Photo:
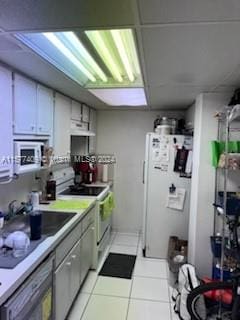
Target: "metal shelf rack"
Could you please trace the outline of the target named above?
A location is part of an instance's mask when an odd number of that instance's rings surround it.
[[[227,227],[227,222],[229,218],[227,211],[227,198],[229,190],[229,180],[239,180],[239,184],[234,186],[239,189],[240,183],[240,170],[235,170],[229,169],[229,143],[232,138],[235,140],[240,140],[240,105],[237,105],[229,107],[225,107],[223,111],[217,115],[219,120],[218,134],[218,138],[220,141],[224,141],[224,151],[225,157],[224,164],[223,168],[217,168],[216,173],[216,181],[215,198],[217,203],[218,196],[218,192],[221,190],[223,193],[223,212],[220,219],[219,214],[215,209],[214,222],[214,235],[215,237],[219,231],[221,234],[222,240],[220,264],[220,280],[223,281],[224,277],[225,248],[225,240],[229,235],[229,231]],[[215,258],[213,264],[216,265]],[[239,190],[235,190],[235,192],[239,192]],[[234,179],[231,178],[234,176]]]

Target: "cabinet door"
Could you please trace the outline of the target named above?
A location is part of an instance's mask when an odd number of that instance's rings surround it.
[[[80,259],[81,249],[81,245],[79,240],[78,242],[73,249],[70,254],[71,264],[71,302],[73,302],[80,287],[81,265],[81,262],[80,264],[81,258]]]
[[[83,236],[81,240],[81,283],[83,282],[88,272],[92,265],[93,257],[93,248],[94,232],[93,223],[87,230]]]
[[[89,122],[89,107],[84,104],[82,104],[82,121],[85,122]]]
[[[47,88],[40,85],[38,85],[37,88],[37,133],[40,135],[52,135],[53,129],[53,114],[54,108],[53,91]]]
[[[54,153],[56,157],[62,157],[69,156],[70,154],[70,129],[71,107],[71,100],[68,98],[60,94],[56,94],[55,100],[54,123]]]
[[[19,75],[15,74],[14,83],[14,134],[36,134],[37,130],[36,124],[37,116],[37,86],[34,82]]]
[[[55,308],[55,319],[59,320],[63,320],[65,319],[71,305],[71,273],[72,263],[70,257],[68,256],[62,263],[59,267],[55,273],[55,298],[54,302]]]
[[[92,109],[90,109],[90,117],[89,130],[95,133],[96,135],[97,119],[97,114],[96,110]],[[90,136],[89,139],[89,153],[96,153],[96,136]]]
[[[12,158],[13,154],[13,148],[12,125],[12,73],[8,70],[0,66],[0,127],[0,181],[5,181],[9,179],[12,175],[13,165],[12,161],[7,161],[7,158]]]
[[[71,116],[72,121],[73,120],[76,120],[81,121],[82,119],[81,108],[81,104],[79,102],[72,100]]]

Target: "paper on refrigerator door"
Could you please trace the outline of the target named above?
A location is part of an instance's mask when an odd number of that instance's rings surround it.
[[[154,148],[153,151],[153,161],[160,162],[169,162],[169,144],[165,142],[161,142],[159,145],[159,148]]]
[[[174,193],[170,193],[169,191],[167,198],[167,205],[165,205],[169,208],[181,211],[183,211],[184,207],[185,198],[186,194],[186,190],[183,188],[176,188],[175,192]]]
[[[189,150],[188,155],[186,166],[185,171],[185,173],[190,174],[192,173],[192,167],[193,155],[193,151],[191,150]]]

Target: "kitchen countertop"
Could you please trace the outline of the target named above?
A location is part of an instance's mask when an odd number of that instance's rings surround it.
[[[91,186],[98,187],[98,186],[102,187],[107,186],[111,187],[113,186],[113,182],[114,181],[110,180],[107,182],[97,181],[93,183],[89,184],[84,184],[87,186]]]
[[[48,255],[49,253],[53,251],[69,232],[81,219],[96,203],[96,199],[87,199],[91,201],[88,208],[81,210],[77,211],[69,210],[58,210],[54,209],[54,211],[69,212],[74,212],[78,213],[53,236],[48,237],[29,255],[13,269],[6,269],[0,268],[0,307],[14,292],[27,278],[36,268]],[[53,211],[48,205],[39,205],[39,209],[45,211]],[[50,202],[54,204],[54,201]]]

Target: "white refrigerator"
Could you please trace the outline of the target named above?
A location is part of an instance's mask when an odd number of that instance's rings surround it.
[[[169,236],[175,236],[187,240],[188,232],[189,206],[191,179],[189,178],[191,170],[192,146],[192,137],[180,135],[159,135],[155,133],[148,133],[146,137],[146,146],[143,177],[144,189],[144,202],[143,225],[143,230],[142,245],[143,253],[146,257],[157,258],[167,258]],[[189,177],[180,177],[180,173],[174,171],[175,163],[175,159],[177,155],[177,150],[183,149],[188,150],[187,161],[185,171]]]

